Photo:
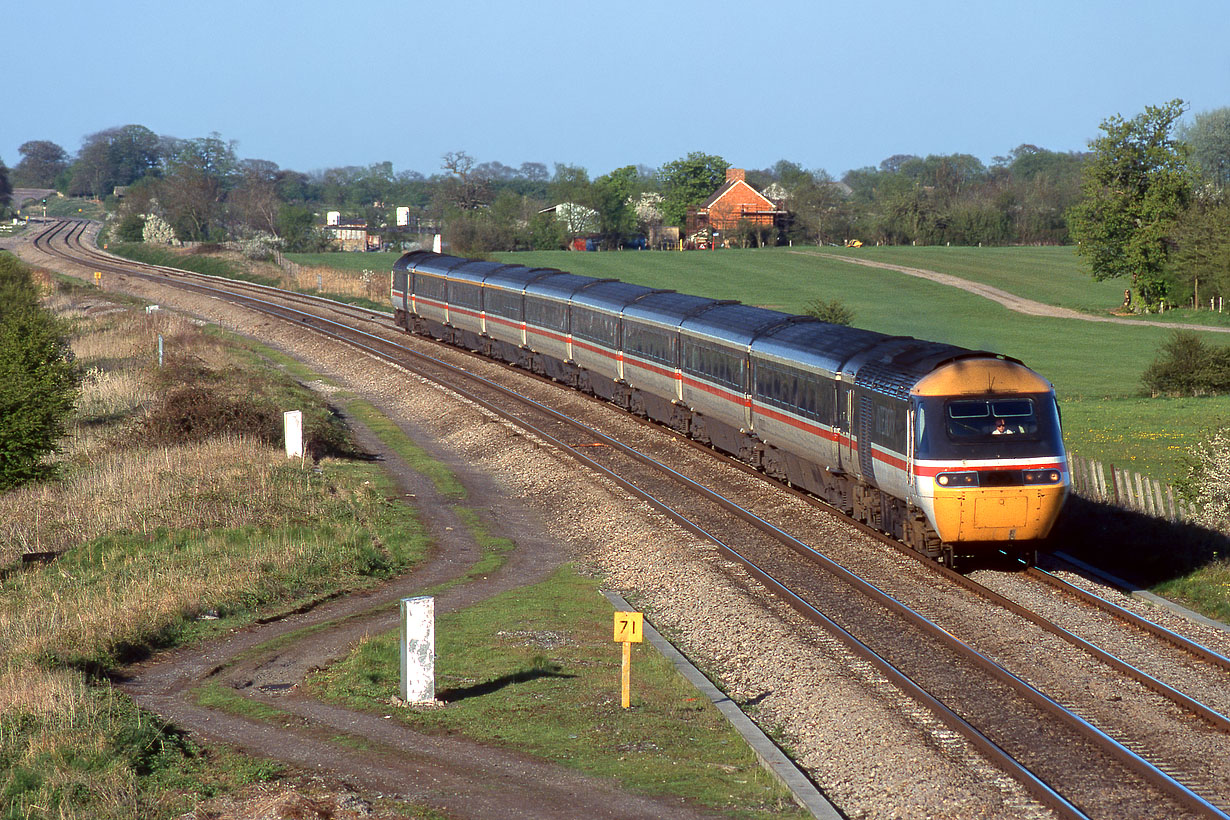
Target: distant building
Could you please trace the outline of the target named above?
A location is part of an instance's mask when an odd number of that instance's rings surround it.
[[[692,236],[710,231],[723,232],[732,230],[741,222],[753,225],[771,225],[784,223],[787,212],[780,202],[773,201],[747,183],[744,169],[728,168],[726,174],[726,182],[703,204],[695,210],[689,210],[687,224],[687,235]]]
[[[324,229],[327,237],[343,251],[360,251],[381,250],[381,238],[379,234],[369,233],[368,227],[364,219],[342,218],[338,212],[330,212],[327,216],[328,221]]]

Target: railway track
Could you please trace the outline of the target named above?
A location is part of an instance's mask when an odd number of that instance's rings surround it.
[[[238,302],[263,313],[315,329],[439,383],[593,469],[723,551],[809,621],[818,624],[882,672],[1021,783],[1039,801],[1061,816],[1120,817],[1130,805],[1134,817],[1224,816],[1230,793],[1223,762],[1184,758],[1172,750],[1158,750],[1149,735],[1106,731],[1080,715],[1085,708],[1072,697],[1051,697],[1004,667],[1010,665],[955,637],[953,625],[941,625],[945,612],[923,614],[918,591],[903,590],[899,579],[891,593],[868,581],[862,568],[853,573],[809,545],[805,524],[781,521],[772,499],[745,506],[727,498],[740,492],[714,480],[703,467],[689,475],[610,436],[473,371],[498,367],[484,360],[481,367],[454,350],[421,340],[408,341],[379,313],[259,286],[129,263],[99,253],[82,243],[85,223],[57,223],[36,241],[40,250],[120,276],[142,276]],[[920,570],[983,597],[1165,697],[1206,735],[1225,743],[1226,723],[1222,713],[1025,608],[928,561]],[[1214,682],[1226,672],[1225,659],[1213,652],[1204,661]],[[1176,651],[1195,657],[1187,646]]]

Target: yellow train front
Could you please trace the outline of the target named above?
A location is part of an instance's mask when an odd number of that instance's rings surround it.
[[[977,545],[1035,541],[1048,535],[1069,490],[1069,474],[1053,389],[1049,382],[1023,365],[1009,359],[976,357],[953,360],[920,379],[910,390],[913,434],[911,504],[922,510],[944,544],[959,544],[963,553],[978,552]]]

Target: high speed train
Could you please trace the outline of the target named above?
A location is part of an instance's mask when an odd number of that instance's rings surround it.
[[[992,353],[847,327],[763,308],[564,272],[415,251],[398,259],[391,276],[391,299],[398,325],[542,374],[668,426],[815,495],[854,518],[891,535],[930,557],[952,565],[957,557],[999,550],[1027,556],[1052,527],[1070,487],[1069,471],[1052,384],[1017,360]]]

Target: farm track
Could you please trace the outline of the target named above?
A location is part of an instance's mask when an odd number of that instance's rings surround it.
[[[750,490],[738,469],[717,470],[711,457],[703,457],[674,438],[648,429],[638,436],[638,447],[691,452],[671,454],[719,492],[740,496],[760,513],[761,524],[738,512],[739,525],[732,524],[732,510],[697,495],[695,487],[670,475],[671,488],[661,489],[662,471],[653,467],[646,475],[644,459],[631,466],[610,461],[619,450],[614,439],[603,439],[594,429],[568,432],[580,438],[565,439],[564,422],[555,417],[549,422],[535,421],[534,436],[576,453],[576,457],[614,473],[637,476],[623,486],[629,491],[662,499],[673,518],[698,532],[722,532],[723,545],[746,555],[765,584],[773,576],[789,578],[790,590],[778,591],[781,596],[796,595],[796,608],[825,610],[859,636],[859,642],[874,645],[961,712],[963,720],[941,717],[953,726],[969,719],[1031,767],[1090,816],[1116,816],[1124,805],[1157,809],[1138,816],[1220,816],[1208,805],[1173,788],[1167,778],[1150,772],[1119,752],[1093,751],[1100,732],[1082,732],[1079,721],[1041,716],[1050,706],[995,669],[1037,663],[1034,656],[1000,658],[999,664],[980,662],[978,653],[951,656],[952,660],[936,662],[950,652],[964,652],[946,641],[943,633],[968,631],[970,624],[953,618],[954,600],[965,595],[940,582],[926,565],[905,573],[903,561],[870,552],[861,543],[842,548],[850,559],[871,565],[857,572],[866,577],[885,576],[883,584],[908,603],[891,613],[886,599],[851,604],[864,585],[831,567],[823,579],[816,572],[816,557],[802,544],[831,540],[831,532],[815,530],[813,507],[783,503],[781,489],[756,482]],[[1130,727],[1116,726],[1107,733],[1130,736],[1126,741],[1220,804],[1230,792],[1223,761],[1206,758],[1199,748],[1185,754],[1178,746],[1158,749],[1154,735],[1171,735],[1164,721],[1176,719],[1181,727],[1198,731],[1189,718],[1170,716],[1133,739]],[[606,407],[571,396],[561,399],[557,387],[542,385],[545,400],[566,404],[573,413],[605,415]],[[413,347],[430,349],[434,357],[462,360],[467,370],[501,369],[489,362],[479,364],[457,352],[413,339]],[[934,610],[936,622],[949,621],[942,629],[903,625],[912,608]],[[1074,711],[1099,712],[1077,692],[1082,681],[1068,681],[1069,690],[1055,699],[1072,702]],[[333,306],[328,311],[378,324],[388,319],[372,312]],[[118,272],[140,267],[91,254],[91,263]],[[784,548],[777,527],[798,534],[791,545],[805,560]],[[1202,738],[1215,746],[1225,743],[1223,732],[1205,729]],[[1044,790],[1034,786],[1034,796],[1064,813],[1064,802],[1049,800]],[[324,319],[294,314],[290,320],[319,327]],[[489,402],[488,411],[497,413],[497,401],[471,395],[470,401]],[[277,297],[305,306],[310,298],[284,295]],[[265,684],[271,692],[288,682],[270,679]],[[1099,713],[1093,720],[1103,724],[1114,719]],[[460,376],[455,372],[443,377],[455,385]],[[964,613],[972,608],[964,599],[957,609]],[[240,284],[235,287],[250,292],[262,289]],[[161,271],[153,275],[164,278],[179,275]]]
[[[926,269],[837,255],[791,250],[793,254],[831,259],[858,265],[897,272],[967,291],[1000,304],[1012,311],[1027,315],[1097,322],[1224,333],[1230,333],[1230,328],[1190,323],[1166,322],[1091,314],[1047,304],[1016,295],[1005,290],[952,275]]]

